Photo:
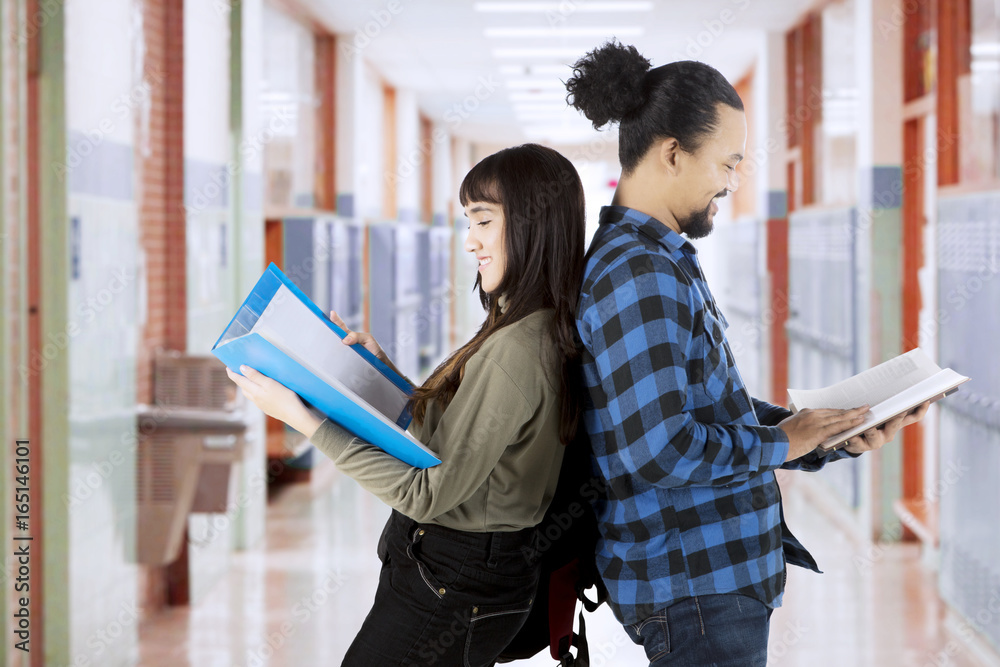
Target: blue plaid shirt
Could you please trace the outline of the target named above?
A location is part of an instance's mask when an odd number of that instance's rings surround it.
[[[590,398],[584,417],[599,470],[607,486],[607,498],[597,506],[602,537],[596,555],[615,615],[623,624],[636,624],[660,609],[691,596],[727,593],[750,595],[771,607],[779,606],[784,586],[785,560],[819,571],[810,555],[783,526],[780,493],[773,470],[780,467],[816,470],[827,462],[848,455],[839,451],[820,457],[815,452],[787,464],[788,438],[776,424],[792,413],[783,408],[754,399],[747,392],[726,339],[727,322],[710,293],[693,246],[666,225],[638,211],[622,207],[605,207],[589,251],[576,324],[583,344],[583,374]]]

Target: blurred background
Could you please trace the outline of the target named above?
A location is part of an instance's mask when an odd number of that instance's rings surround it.
[[[378,574],[375,543],[389,510],[338,471],[304,439],[244,403],[209,350],[269,261],[277,264],[323,309],[335,308],[352,328],[372,331],[404,373],[419,380],[472,335],[484,316],[472,287],[477,265],[462,249],[466,225],[456,191],[470,165],[502,147],[533,141],[553,146],[572,159],[585,183],[590,233],[619,178],[615,131],[598,132],[564,102],[570,63],[612,37],[636,46],[655,66],[686,58],[708,62],[729,78],[745,102],[749,132],[739,191],[722,201],[714,234],[696,243],[748,389],[759,398],[786,405],[786,389],[825,386],[915,347],[973,380],[876,454],[781,478],[788,524],[816,556],[824,575],[791,569],[784,606],[771,618],[770,665],[999,665],[1000,655],[1000,266],[1000,4],[990,0],[728,0],[675,1],[517,0],[1,0],[0,5],[0,400],[1,665],[337,665],[370,606]],[[593,665],[646,665],[605,605],[588,621]],[[13,553],[28,544],[27,566]]]

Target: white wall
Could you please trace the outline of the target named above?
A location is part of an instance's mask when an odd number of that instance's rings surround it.
[[[453,180],[452,175],[453,169],[452,154],[449,135],[445,124],[438,122],[433,125],[432,130],[432,208],[435,216],[440,216],[445,223],[450,225],[452,221],[447,219],[448,203],[452,196]]]
[[[208,353],[212,345],[231,317],[234,308],[233,263],[234,237],[228,208],[232,195],[232,183],[227,167],[231,157],[230,104],[229,12],[224,4],[187,0],[184,10],[184,125],[185,203],[187,218],[188,333],[187,348],[190,353]]]
[[[397,207],[400,219],[411,221],[418,219],[420,212],[421,192],[420,188],[423,159],[420,151],[420,121],[416,95],[412,90],[397,89],[396,98],[396,124],[397,140],[396,163],[385,165],[383,182],[390,178],[395,178],[397,183]]]
[[[224,3],[187,0],[184,7],[184,48],[185,70],[184,105],[184,150],[185,158],[221,165],[229,159],[230,147],[229,122],[229,11],[223,11]]]
[[[371,65],[365,63],[358,87],[360,110],[354,130],[356,148],[354,168],[357,172],[358,191],[356,196],[355,209],[362,219],[369,221],[382,219],[382,203],[385,190],[384,185],[383,170],[387,167],[384,163],[384,111],[383,84],[381,76]]]
[[[136,602],[135,531],[135,372],[139,314],[137,296],[143,289],[136,280],[139,260],[137,218],[134,197],[134,122],[150,89],[141,72],[142,26],[132,0],[108,0],[97,4],[70,0],[65,5],[66,118],[68,134],[66,163],[52,167],[66,181],[71,225],[71,272],[68,292],[70,341],[67,354],[55,361],[69,363],[69,476],[64,499],[68,508],[67,544],[46,544],[47,553],[69,558],[69,582],[46,581],[50,595],[68,596],[69,618],[59,618],[57,611],[45,620],[49,646],[58,646],[59,655],[48,656],[55,661],[91,660],[91,664],[128,665],[135,659],[138,640]],[[116,636],[112,642],[100,639],[112,627]]]

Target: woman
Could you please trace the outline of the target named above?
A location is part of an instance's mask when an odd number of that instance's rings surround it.
[[[581,182],[570,161],[555,151],[532,143],[499,151],[476,165],[463,180],[459,196],[470,223],[465,249],[480,260],[476,285],[488,316],[475,337],[444,361],[412,396],[412,434],[436,453],[443,463],[427,470],[415,469],[356,438],[331,421],[317,419],[290,390],[251,369],[230,376],[263,411],[301,431],[343,471],[394,509],[377,549],[383,565],[373,607],[345,657],[344,665],[491,665],[528,616],[538,579],[537,561],[531,554],[537,526],[555,491],[564,449],[576,430],[581,408],[572,384],[579,358],[574,336],[574,317],[584,257],[585,209]],[[387,356],[369,334],[349,332],[344,344],[360,343],[388,363]]]

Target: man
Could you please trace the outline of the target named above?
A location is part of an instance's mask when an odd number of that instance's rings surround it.
[[[852,439],[844,449],[829,453],[813,451],[826,438],[863,422],[869,406],[846,410],[803,410],[798,413],[749,397],[726,339],[727,323],[708,287],[691,240],[711,233],[718,200],[739,187],[736,166],[745,151],[746,125],[742,103],[732,86],[714,68],[695,62],[674,63],[654,69],[634,48],[611,43],[579,60],[568,85],[574,105],[598,126],[619,121],[619,155],[623,170],[611,206],[604,209],[588,254],[576,324],[584,347],[583,372],[591,403],[584,416],[598,467],[608,486],[608,499],[598,510],[602,536],[597,556],[613,610],[634,642],[643,645],[651,665],[765,665],[770,613],[781,602],[787,561],[818,571],[813,559],[784,526],[775,468],[816,470],[831,461],[882,447],[902,426],[922,418],[928,405]]]

